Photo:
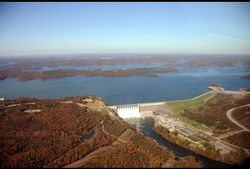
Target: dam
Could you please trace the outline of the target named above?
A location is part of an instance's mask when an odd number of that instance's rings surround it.
[[[107,106],[110,108],[114,110],[117,114],[119,116],[122,118],[142,118],[150,116],[153,116],[153,112],[157,114],[169,114],[170,110],[169,110],[168,106],[165,105],[166,102],[152,102],[150,103],[143,103],[131,104],[117,105]]]
[[[172,121],[173,112],[166,103],[169,103],[165,101],[161,102],[139,103],[135,104],[113,105],[108,107],[118,114],[118,116],[122,118],[129,123],[133,125],[147,136],[150,137],[163,146],[174,152],[177,156],[179,158],[186,156],[193,156],[204,164],[204,167],[231,167],[231,165],[213,160],[201,155],[196,153],[192,150],[186,149],[164,138],[154,131],[154,124],[157,122],[165,126],[169,127],[173,126],[177,124],[176,122]]]
[[[125,105],[118,105],[116,106],[117,112],[118,115],[123,118],[140,118],[141,116],[139,108],[139,104],[129,104]]]

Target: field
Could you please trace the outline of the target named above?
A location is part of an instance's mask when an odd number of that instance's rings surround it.
[[[197,97],[199,98],[193,100],[181,101],[169,102],[168,104],[175,113],[179,113],[181,112],[185,109],[192,109],[190,110],[195,111],[197,110],[205,105],[205,101],[203,101],[213,95],[211,93],[207,93],[207,94],[201,97]]]
[[[180,120],[184,122],[188,123],[194,126],[202,129],[207,130],[207,128],[206,127],[201,125],[201,124],[194,120],[192,120],[185,116],[183,116],[183,112],[188,110],[189,111],[195,112],[202,108],[206,107],[205,103],[204,99],[205,100],[212,96],[212,94],[210,93],[208,93],[203,96],[197,98],[193,100],[178,101],[172,102],[167,103],[172,110],[175,114],[175,117]]]

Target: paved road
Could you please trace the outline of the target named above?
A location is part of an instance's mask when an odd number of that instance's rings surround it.
[[[249,129],[243,125],[233,117],[232,112],[237,109],[240,108],[250,106],[250,104],[247,104],[245,105],[233,108],[227,111],[227,117],[234,123],[240,127],[244,130],[250,132],[250,129]]]
[[[63,167],[64,168],[78,168],[82,166],[86,161],[91,159],[91,158],[95,157],[96,154],[107,151],[114,146],[110,145],[109,145],[107,146],[101,147],[95,150],[84,157],[83,158],[72,163]],[[106,119],[103,119],[100,123],[102,126],[102,131],[106,134],[116,139],[117,140],[114,140],[112,144],[115,142],[117,143],[117,141],[118,141],[125,144],[126,143],[128,142],[124,140],[119,137],[129,130],[127,128],[118,138],[116,137],[112,134],[106,131],[104,127],[104,120]],[[84,105],[80,103],[76,103],[80,106],[82,106]]]
[[[63,167],[64,168],[77,168],[81,167],[84,163],[92,158],[94,158],[96,154],[97,154],[107,151],[114,146],[112,145],[107,145],[109,146],[104,146],[97,149],[87,155],[81,159],[74,162],[70,164]],[[128,142],[120,138],[121,135],[127,131],[126,129],[114,142],[113,140],[113,143],[119,141],[123,143],[124,143]],[[101,121],[102,125],[102,128],[103,132],[113,137],[116,137],[106,131],[105,130],[103,125],[103,121]]]
[[[111,148],[113,147],[109,145],[107,146],[101,147],[96,150],[95,150],[87,155],[83,158],[68,165],[63,167],[64,168],[78,168],[82,166],[86,161],[91,159],[91,158],[95,157],[96,154],[107,151]]]
[[[243,128],[242,130],[238,130],[227,133],[222,135],[216,138],[220,139],[230,136],[237,134],[243,131],[245,131]]]

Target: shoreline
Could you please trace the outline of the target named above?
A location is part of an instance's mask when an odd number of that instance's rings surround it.
[[[224,163],[230,165],[234,166],[235,165],[240,165],[242,161],[239,159],[233,159],[229,157],[232,156],[236,157],[238,154],[239,153],[238,150],[234,151],[231,151],[230,154],[221,154],[215,147],[211,150],[208,151],[206,148],[203,150],[198,147],[194,146],[189,147],[189,143],[186,147],[177,140],[182,139],[178,137],[179,138],[175,140],[168,138],[164,135],[163,135],[156,130],[156,127],[159,126],[167,130],[170,130],[167,128],[159,122],[160,119],[156,117],[156,115],[152,113],[151,114],[150,116],[153,118],[154,122],[154,125],[152,129],[155,133],[161,136],[168,141],[181,147],[191,151],[197,154],[212,160]],[[173,102],[177,102],[190,101],[197,99],[204,96],[208,94],[213,94],[213,95],[209,97],[209,99],[215,95],[216,93],[233,94],[240,94],[244,95],[244,93],[240,91],[236,91],[224,90],[223,88],[223,91],[210,90],[210,91],[203,93],[195,97],[188,99],[181,100],[167,101],[157,102],[137,103],[141,105],[141,106],[160,105],[165,104]],[[212,154],[212,151],[219,153],[219,154],[213,157],[213,155],[209,155],[210,151],[211,151]],[[114,108],[118,105],[112,105],[108,107],[110,108]],[[219,142],[221,141],[216,139],[218,138],[217,137],[213,137]],[[208,143],[209,145],[214,146],[214,145],[209,142]],[[245,154],[242,155],[246,158]]]
[[[153,129],[156,133],[160,135],[165,139],[171,142],[188,150],[190,150],[198,154],[210,159],[221,162],[231,165],[239,165],[242,161],[238,160],[240,159],[234,161],[234,159],[228,160],[231,158],[228,156],[237,156],[239,152],[238,150],[234,151],[231,151],[230,154],[226,154],[224,155],[220,153],[219,152],[219,156],[211,157],[209,154],[208,150],[206,149],[199,151],[198,152],[199,148],[198,146],[196,147],[195,145],[192,149],[192,146],[190,147],[191,142],[186,137],[182,138],[177,134],[175,139],[172,138],[174,133],[167,128],[159,121],[160,119],[153,115],[152,117],[153,117],[155,123]],[[202,94],[193,98],[184,100],[179,100],[167,102],[166,103],[176,102],[191,101],[199,98],[209,93],[215,93],[213,94],[220,93],[222,92],[216,92],[214,89],[213,91],[209,91]],[[240,91],[230,91],[226,90],[221,93],[228,94],[244,94]],[[185,145],[181,143],[181,139],[183,142],[183,139],[190,142],[185,147]],[[243,155],[245,159],[247,155],[245,151],[243,154]],[[164,132],[160,133],[160,129],[161,127]],[[237,108],[239,108],[237,107],[235,108],[233,108],[233,110]],[[247,105],[243,105],[242,107],[246,106]],[[244,149],[242,146],[241,149]],[[185,124],[184,121],[183,124]],[[216,137],[215,137],[216,139],[218,138]]]
[[[72,70],[64,69],[50,70],[41,72],[31,71],[13,70],[8,70],[0,71],[0,80],[3,80],[9,78],[17,78],[21,81],[25,81],[32,80],[36,79],[41,80],[55,79],[68,77],[77,76],[77,75],[90,77],[93,76],[116,77],[138,76],[145,76],[158,77],[160,72],[161,73],[166,73],[177,72],[177,68],[132,68],[130,69],[122,70],[124,69],[101,70]]]

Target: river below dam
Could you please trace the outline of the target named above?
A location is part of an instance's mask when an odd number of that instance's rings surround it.
[[[154,119],[151,117],[147,117],[145,118],[133,118],[123,119],[126,121],[131,124],[137,128],[146,135],[157,141],[160,144],[164,146],[175,153],[177,157],[192,156],[193,156],[198,160],[200,160],[205,168],[230,168],[235,166],[231,165],[213,160],[205,157],[196,153],[192,151],[181,147],[173,143],[172,143],[156,133],[153,129],[154,125]]]

